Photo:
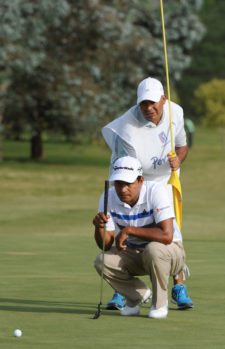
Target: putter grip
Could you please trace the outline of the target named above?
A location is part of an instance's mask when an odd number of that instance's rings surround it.
[[[108,199],[109,185],[109,181],[107,180],[105,180],[105,184],[104,197],[104,214],[107,215],[108,203]]]

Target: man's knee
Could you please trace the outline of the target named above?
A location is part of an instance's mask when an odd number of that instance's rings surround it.
[[[105,252],[104,257],[104,268],[107,269],[116,269],[120,267],[121,265],[121,260],[120,256],[117,253],[116,254],[112,248],[110,251]],[[103,266],[103,253],[100,253],[96,258],[94,264],[94,266],[99,274],[101,274]]]
[[[100,275],[102,271],[103,259],[103,255],[101,252],[96,258],[94,262],[94,266],[96,270]]]
[[[161,261],[164,257],[163,244],[156,242],[152,242],[148,244],[143,252],[143,259],[146,261],[151,261],[155,263],[160,259]]]

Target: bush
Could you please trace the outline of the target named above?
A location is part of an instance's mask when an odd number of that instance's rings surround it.
[[[196,89],[195,94],[195,99],[194,103],[196,111],[200,114],[202,118],[202,122],[204,126],[217,127],[225,127],[225,80],[214,79],[206,83],[202,84]]]

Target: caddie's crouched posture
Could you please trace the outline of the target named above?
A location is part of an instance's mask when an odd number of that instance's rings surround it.
[[[166,187],[162,183],[148,181],[144,182],[141,164],[137,159],[127,156],[115,161],[109,180],[115,183],[110,189],[108,199],[108,213],[106,217],[103,212],[104,194],[100,197],[99,212],[92,221],[95,226],[95,239],[98,246],[102,249],[105,230],[104,269],[103,265],[103,253],[99,254],[95,261],[95,268],[101,276],[103,267],[103,278],[116,290],[126,297],[127,301],[126,306],[120,310],[121,315],[138,315],[140,311],[140,305],[152,296],[152,304],[149,314],[149,318],[165,318],[168,313],[168,287],[169,277],[176,275],[185,268],[185,253],[183,247],[181,233],[176,223]],[[152,292],[144,282],[136,276],[149,275],[152,283]],[[113,245],[115,239],[115,247]]]

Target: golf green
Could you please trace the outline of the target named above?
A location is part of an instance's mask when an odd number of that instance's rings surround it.
[[[183,192],[184,209],[183,214],[183,235],[191,277],[186,280],[189,294],[194,302],[194,309],[186,311],[178,311],[175,305],[169,304],[169,314],[167,320],[152,320],[147,318],[149,304],[143,306],[139,317],[124,318],[116,311],[104,311],[97,321],[92,319],[99,302],[100,280],[93,267],[93,261],[99,250],[94,242],[92,219],[97,209],[99,196],[104,187],[104,181],[108,174],[109,151],[102,145],[85,146],[60,143],[44,143],[45,159],[38,163],[28,161],[29,143],[4,142],[4,160],[0,165],[0,263],[1,267],[0,292],[0,348],[5,349],[21,348],[26,349],[61,349],[118,348],[191,349],[212,349],[225,348],[224,339],[225,319],[224,315],[225,261],[224,252],[225,248],[224,227],[225,223],[224,198],[224,142],[220,137],[219,131],[197,128],[194,145],[182,167],[181,181]],[[112,297],[112,290],[104,283],[103,296],[104,304]],[[18,338],[13,336],[13,331],[17,328],[22,330],[23,336]]]

